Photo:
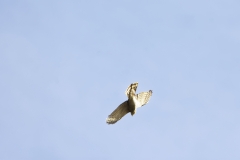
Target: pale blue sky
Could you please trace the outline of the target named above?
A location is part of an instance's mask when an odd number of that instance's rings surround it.
[[[0,5],[0,98],[1,105],[0,120],[0,160],[68,160],[83,159],[90,160],[95,159],[110,160],[137,159],[144,160],[148,159],[159,160],[240,160],[240,154],[240,47],[240,0],[205,0],[193,1],[189,0],[161,1],[157,0],[139,1],[111,1],[107,0],[99,1],[94,0],[82,1],[32,1],[28,0],[16,1],[7,1],[1,0]],[[135,81],[139,82],[138,92],[153,89],[153,96],[147,105],[139,109],[133,117],[129,114],[114,125],[107,125],[105,121],[108,115],[122,102],[127,99],[124,93],[129,84]]]

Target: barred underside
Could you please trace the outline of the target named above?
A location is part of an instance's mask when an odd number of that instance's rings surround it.
[[[147,91],[149,92],[142,92],[136,95],[137,100],[141,103],[141,106],[140,107],[146,104],[147,104],[150,99],[150,98],[152,95],[152,90]]]

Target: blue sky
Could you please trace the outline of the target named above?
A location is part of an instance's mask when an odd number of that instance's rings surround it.
[[[125,1],[44,1],[6,1],[2,0],[0,4],[0,99],[1,103],[0,122],[0,160],[50,160],[89,159],[120,160],[124,159],[205,160],[240,160],[240,154],[240,73],[240,1],[235,0],[167,1]],[[124,92],[131,82],[139,82],[138,92],[153,90],[153,96],[147,105],[139,109],[133,117],[129,114],[114,125],[107,125],[105,121],[108,115],[121,103],[127,99]]]

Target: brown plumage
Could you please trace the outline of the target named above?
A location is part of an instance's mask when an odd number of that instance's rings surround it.
[[[134,115],[136,112],[137,108],[138,108],[148,103],[152,94],[152,90],[150,90],[147,92],[142,92],[136,95],[136,90],[138,86],[138,83],[136,82],[130,85],[125,92],[128,98],[128,100],[119,105],[108,117],[106,121],[109,124],[113,124],[115,123],[128,113],[131,112],[131,115]]]

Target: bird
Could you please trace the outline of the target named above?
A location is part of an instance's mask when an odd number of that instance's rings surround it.
[[[126,89],[125,93],[128,98],[128,100],[127,100],[122,103],[110,114],[106,120],[106,123],[109,124],[114,124],[118,121],[124,116],[128,113],[130,112],[132,116],[136,113],[137,109],[138,108],[148,103],[153,92],[150,90],[146,92],[142,92],[138,94],[136,94],[136,91],[138,86],[138,82],[134,82],[136,83],[131,83],[127,89]]]

